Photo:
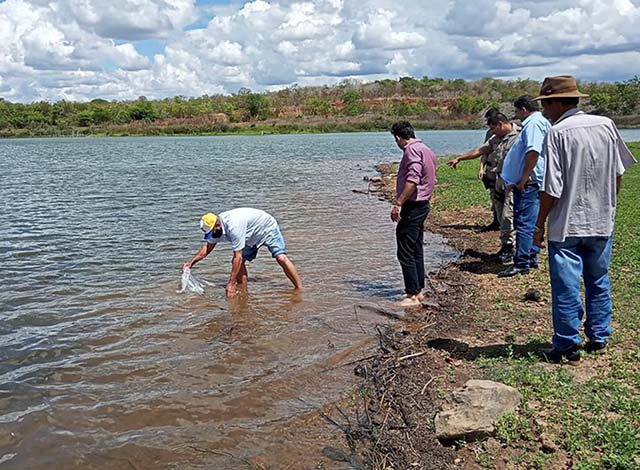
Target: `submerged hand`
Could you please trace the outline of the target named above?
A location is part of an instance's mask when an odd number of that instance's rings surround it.
[[[182,267],[182,272],[183,272],[187,269],[191,269],[191,264],[189,262],[185,262]]]
[[[236,287],[236,283],[228,283],[226,287],[226,293],[227,297],[234,297],[237,293]]]

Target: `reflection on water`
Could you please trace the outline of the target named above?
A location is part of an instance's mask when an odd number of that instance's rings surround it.
[[[315,460],[319,430],[291,427],[292,420],[304,421],[317,408],[331,401],[350,378],[350,371],[336,366],[368,347],[370,336],[364,333],[383,318],[353,318],[353,304],[363,301],[390,302],[401,294],[400,272],[394,254],[394,232],[387,203],[351,192],[351,188],[364,188],[363,175],[372,175],[374,163],[400,157],[389,134],[348,135],[189,138],[76,139],[10,140],[0,142],[0,219],[0,428],[0,465],[9,468],[224,468],[246,466],[247,459],[302,463]],[[223,291],[230,268],[230,249],[217,249],[194,269],[195,276],[209,283],[203,296],[178,294],[181,264],[195,253],[201,243],[198,219],[202,213],[244,206],[263,208],[280,221],[290,255],[303,277],[306,289],[302,296],[292,293],[289,282],[265,250],[249,267],[249,293],[227,302]],[[478,144],[483,131],[423,134],[438,153],[459,152]],[[426,252],[431,270],[448,251],[438,236],[429,236]]]

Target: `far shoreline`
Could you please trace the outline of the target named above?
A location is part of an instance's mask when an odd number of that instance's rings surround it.
[[[346,118],[330,119],[326,120],[314,118],[276,119],[241,121],[215,121],[195,122],[189,119],[180,122],[163,120],[136,121],[132,123],[116,125],[111,124],[83,126],[48,126],[0,129],[0,139],[88,137],[100,138],[111,137],[184,137],[234,136],[297,135],[366,133],[371,132],[388,132],[393,124],[399,120],[409,120],[417,131],[443,131],[486,130],[483,119],[476,114],[426,119],[416,115],[406,116],[365,115]],[[608,116],[613,119],[619,129],[640,129],[640,115],[630,116],[618,116]]]
[[[6,134],[0,134],[0,142],[4,140],[51,139],[81,139],[92,138],[99,139],[118,138],[173,137],[177,138],[194,137],[214,137],[245,136],[260,137],[265,136],[288,135],[316,135],[349,134],[384,133],[390,130],[381,128],[379,129],[355,129],[351,130],[339,129],[326,131],[310,129],[296,130],[274,131],[242,130],[230,132],[173,133],[107,133],[103,132],[89,133],[45,134],[32,134],[28,133]],[[430,127],[426,128],[416,127],[416,131],[420,132],[427,131],[445,132],[449,131],[453,132],[462,131],[487,131],[482,127],[436,128]],[[633,130],[640,129],[640,124],[622,127],[618,130]]]

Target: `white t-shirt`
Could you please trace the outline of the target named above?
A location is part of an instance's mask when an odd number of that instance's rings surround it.
[[[278,226],[276,221],[271,215],[264,211],[252,208],[237,208],[219,214],[218,217],[222,225],[223,233],[221,237],[208,240],[207,242],[213,244],[222,241],[227,241],[231,243],[233,251],[241,251],[247,246],[251,247],[255,246],[260,247],[266,242],[268,237]]]
[[[561,243],[568,237],[610,236],[613,232],[616,204],[616,178],[624,173],[635,161],[613,122],[605,117],[586,114],[575,109],[566,112],[553,126],[547,134],[543,149],[545,156],[545,169],[542,191],[557,199],[549,214],[548,223],[548,240]]]

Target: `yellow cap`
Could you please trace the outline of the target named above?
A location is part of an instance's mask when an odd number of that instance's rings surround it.
[[[206,233],[210,232],[214,227],[218,219],[217,215],[213,213],[207,213],[201,217],[200,226],[201,229]]]

